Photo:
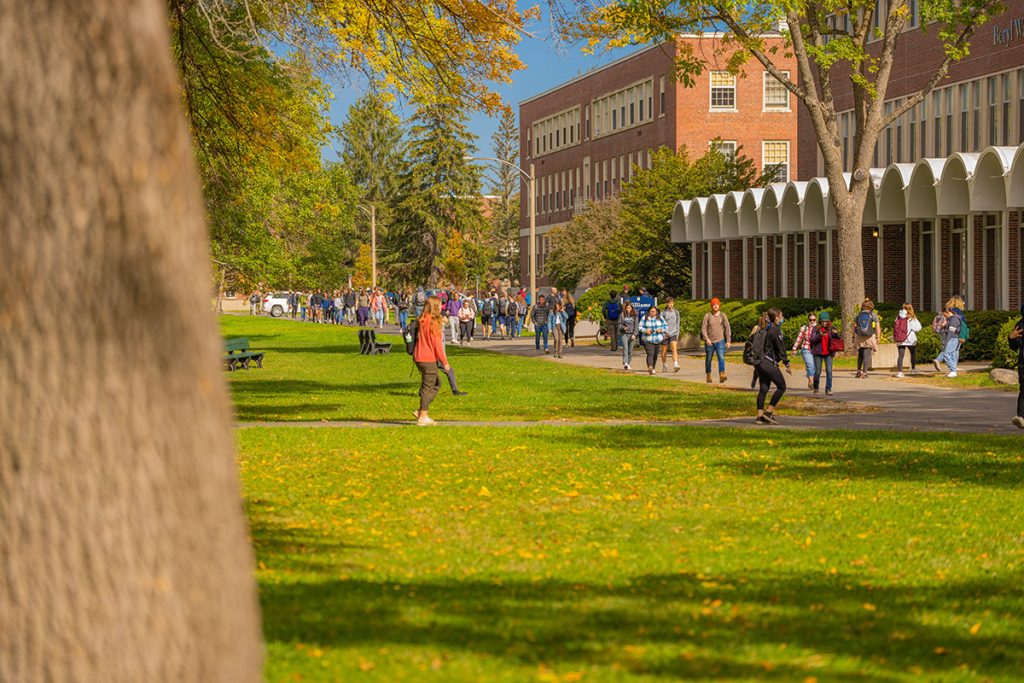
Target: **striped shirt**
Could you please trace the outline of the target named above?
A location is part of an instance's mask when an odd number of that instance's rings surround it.
[[[810,337],[812,329],[812,325],[805,325],[800,328],[798,336],[792,348],[793,352],[799,349],[810,351]]]
[[[663,318],[659,317],[652,318],[648,316],[644,316],[639,323],[639,330],[642,341],[655,344],[663,343],[669,327]]]

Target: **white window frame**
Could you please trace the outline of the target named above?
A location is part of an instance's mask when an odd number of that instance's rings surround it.
[[[786,176],[785,180],[776,180],[772,182],[788,182],[791,178],[791,144],[789,140],[762,140],[761,158],[762,162],[761,171],[764,172],[769,165],[774,166],[783,162],[773,162],[769,163],[766,159],[766,151],[767,145],[784,144],[786,151]]]
[[[709,71],[709,112],[737,112],[737,79],[735,74],[732,74],[727,71]],[[732,106],[728,107],[713,104],[715,89],[725,89],[731,86],[718,85],[714,85],[714,80],[717,75],[723,75],[723,74],[731,78],[732,82],[731,88],[732,92]]]
[[[718,151],[735,157],[737,151],[738,145],[736,140],[710,140],[708,144],[710,149],[717,149]],[[731,145],[731,150],[723,149],[730,147]]]
[[[791,112],[791,93],[785,86],[767,71],[764,71],[762,94],[763,112],[779,112],[777,113]],[[768,90],[770,83],[778,84],[784,92],[786,97],[786,102],[785,106],[769,106],[768,99]],[[786,78],[790,78],[790,71],[786,70],[782,72]]]

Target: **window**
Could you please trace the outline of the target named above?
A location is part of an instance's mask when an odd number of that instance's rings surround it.
[[[925,99],[919,104],[920,140],[920,157],[927,157],[927,100]]]
[[[934,121],[934,140],[933,155],[936,157],[944,156],[942,152],[941,122],[942,108],[942,96],[940,91],[934,91],[932,99],[932,113]]]
[[[635,103],[630,101],[629,108],[629,117],[630,125],[633,125],[635,122]]]
[[[893,124],[891,124],[886,127],[884,132],[885,146],[885,167],[891,164],[893,160]],[[887,102],[884,107],[884,115],[887,117],[891,115],[893,111],[893,102]]]
[[[960,109],[960,141],[959,143],[960,151],[965,151],[969,150],[969,136],[968,117],[969,109],[969,87],[966,83],[959,86]]]
[[[997,145],[997,80],[994,76],[988,78],[988,144],[992,146]]]
[[[1002,98],[1001,144],[1006,145],[1010,143],[1009,123],[1010,119],[1010,77],[1008,73],[1001,76]]]
[[[977,151],[980,147],[980,125],[981,121],[980,104],[980,93],[981,85],[980,81],[974,81],[971,85],[972,109],[973,107],[972,137],[973,143],[971,149]]]
[[[660,90],[660,115],[664,116],[666,111],[665,82],[665,77],[663,76],[659,78]]]
[[[735,156],[737,147],[737,141],[732,141],[720,140],[716,139],[709,142],[709,147],[716,150],[720,153],[726,156]]]
[[[908,4],[909,10],[908,14],[907,27],[912,28],[917,26],[919,21],[919,12],[917,0],[909,0]]]
[[[917,108],[921,105],[917,105],[909,111],[908,116],[909,127],[908,136],[909,145],[908,146],[910,159],[914,158],[914,153],[916,142],[916,132]]]
[[[789,141],[763,141],[762,146],[762,168],[766,171],[772,168],[775,168],[775,182],[784,182],[788,181],[789,155]]]
[[[1024,140],[1024,69],[1018,71],[1018,123],[1017,140],[1020,141]]]
[[[953,129],[954,125],[953,116],[953,86],[943,89],[945,106],[945,148],[947,154],[951,154],[953,150]]]
[[[712,111],[716,111],[726,110],[733,111],[736,107],[736,79],[734,75],[723,71],[712,71],[710,74],[710,82],[711,86],[710,97],[710,107]]]
[[[788,111],[790,108],[789,91],[784,85],[768,72],[764,72],[763,94],[765,111]],[[783,75],[789,79],[790,71],[782,71]]]
[[[555,114],[533,124],[532,128],[533,148],[535,156],[557,151],[579,143],[579,129],[580,111],[579,106],[575,108]],[[528,139],[530,134],[528,130]]]
[[[900,116],[895,122],[895,161],[900,164],[903,160],[903,120],[904,116]],[[896,109],[902,106],[902,100],[897,100],[895,105]]]

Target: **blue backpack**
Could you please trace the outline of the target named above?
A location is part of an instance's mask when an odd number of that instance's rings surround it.
[[[870,312],[866,311],[861,311],[856,318],[856,331],[859,336],[868,337],[872,336],[874,334],[873,325],[873,318]]]
[[[618,321],[620,314],[620,307],[617,301],[612,300],[605,304],[605,315],[608,320]]]

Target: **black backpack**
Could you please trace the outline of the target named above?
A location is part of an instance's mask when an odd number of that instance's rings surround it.
[[[406,353],[413,356],[418,338],[418,320],[412,318],[408,323],[403,333],[403,339],[405,346]]]
[[[481,309],[481,315],[486,316],[491,316],[493,313],[493,301],[489,298],[484,300]]]
[[[758,364],[764,356],[764,347],[768,332],[764,329],[760,329],[748,338],[744,345],[743,354],[743,360],[744,364],[753,366]]]

